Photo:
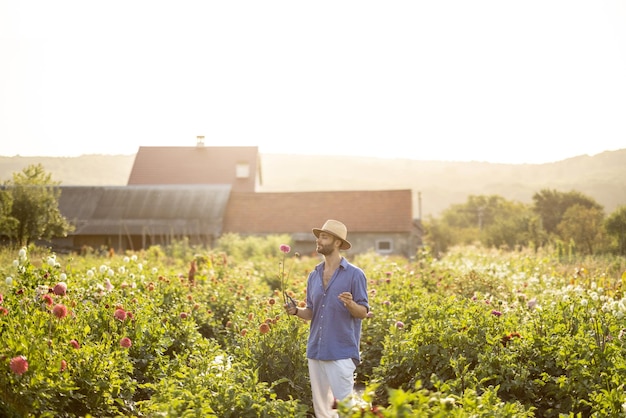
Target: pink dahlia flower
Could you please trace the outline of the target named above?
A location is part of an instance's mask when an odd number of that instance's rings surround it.
[[[60,283],[56,284],[53,290],[54,294],[59,296],[63,296],[66,294],[67,290],[67,284],[64,282],[58,282]]]
[[[126,319],[127,315],[126,311],[124,309],[118,308],[117,308],[114,313],[115,320],[116,319],[122,321],[123,321]]]
[[[10,361],[10,369],[16,374],[21,375],[27,371],[29,366],[27,361],[26,358],[22,355],[14,357]]]
[[[57,318],[62,319],[67,316],[68,311],[66,306],[62,304],[58,304],[53,307],[52,312]]]
[[[132,344],[132,343],[131,339],[127,337],[123,337],[120,341],[120,346],[126,348],[130,348]]]

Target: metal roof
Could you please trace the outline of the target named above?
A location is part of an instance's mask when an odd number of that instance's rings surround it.
[[[59,201],[59,208],[62,215],[77,228],[71,235],[97,235],[115,233],[122,231],[127,234],[189,234],[198,233],[217,236],[221,234],[223,219],[231,189],[231,185],[137,185],[133,186],[62,186]]]

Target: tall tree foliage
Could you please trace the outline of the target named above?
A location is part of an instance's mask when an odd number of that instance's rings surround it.
[[[604,224],[607,235],[614,240],[617,253],[621,255],[626,255],[626,206],[620,206],[612,213],[607,217]]]
[[[431,248],[431,252],[438,257],[438,256],[443,254],[448,250],[449,246],[455,243],[454,235],[449,225],[434,218],[430,217],[424,224],[425,234],[424,241],[427,246]]]
[[[483,242],[489,246],[493,247],[513,249],[517,247],[525,247],[531,242],[530,225],[532,221],[532,213],[527,205],[517,202],[502,199],[497,201],[497,205],[493,207],[489,224],[485,226],[481,234]]]
[[[527,231],[531,222],[532,213],[527,205],[518,202],[508,201],[500,195],[471,195],[464,204],[453,205],[443,213],[443,224],[453,231],[454,241],[449,244],[469,244],[478,240],[487,246],[513,248],[517,246],[526,246],[532,238]]]
[[[533,196],[534,205],[527,205],[519,202],[509,201],[498,195],[486,196],[469,196],[466,203],[453,205],[443,213],[441,222],[437,225],[438,229],[447,231],[446,235],[450,238],[446,245],[467,244],[478,241],[487,246],[503,248],[530,247],[539,248],[551,242],[571,242],[584,253],[590,254],[606,249],[608,227],[605,226],[603,207],[592,199],[577,191],[565,192],[544,189]],[[626,213],[623,226],[619,216],[611,224],[613,237],[626,229]],[[626,238],[618,239],[620,248],[626,247]]]
[[[543,229],[549,234],[558,234],[558,226],[561,222],[567,210],[574,205],[578,205],[588,209],[595,209],[602,211],[604,208],[593,199],[577,191],[562,192],[552,189],[543,189],[539,192],[534,194],[532,199],[534,203],[533,210],[541,219]]]
[[[573,241],[580,250],[585,254],[594,254],[595,247],[602,242],[602,230],[604,215],[602,211],[595,207],[589,208],[579,204],[575,204],[567,209],[557,227],[558,232],[565,242]]]
[[[16,231],[19,222],[11,214],[13,203],[13,198],[11,192],[8,190],[3,188],[0,192],[0,236],[6,237],[10,237],[14,235],[14,231]]]
[[[51,174],[47,173],[41,164],[27,166],[22,172],[14,173],[11,180],[5,182],[5,193],[9,194],[8,199],[5,195],[2,201],[8,203],[4,210],[8,214],[3,217],[7,226],[4,232],[10,238],[19,245],[26,245],[37,240],[64,236],[73,229],[60,212],[58,205],[60,195],[59,182],[52,181]]]

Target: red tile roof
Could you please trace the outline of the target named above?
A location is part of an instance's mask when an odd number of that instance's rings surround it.
[[[128,181],[128,185],[157,185],[180,184],[225,184],[232,185],[233,190],[254,192],[259,168],[258,147],[213,147],[209,146],[181,147],[139,147]],[[236,178],[236,166],[241,163],[249,165],[249,178]]]
[[[344,222],[350,232],[408,232],[413,229],[412,210],[412,190],[355,191],[307,192],[272,193],[231,193],[224,218],[223,233],[242,233],[246,234],[261,233],[283,233],[310,232],[312,227],[320,227],[328,219],[335,219]]]

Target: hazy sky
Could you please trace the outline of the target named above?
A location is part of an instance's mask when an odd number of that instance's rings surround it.
[[[310,1],[98,1],[0,0],[0,156],[75,156],[83,154],[134,154],[140,146],[195,146],[196,135],[204,135],[206,145],[257,145],[262,153],[354,155],[439,160],[538,163],[626,148],[626,0],[510,0]]]

